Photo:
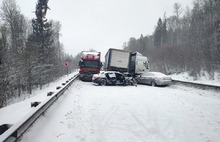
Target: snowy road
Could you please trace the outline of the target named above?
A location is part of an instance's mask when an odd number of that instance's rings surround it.
[[[35,123],[21,139],[21,142],[72,142],[218,142],[220,138],[220,96],[219,92],[200,90],[181,86],[157,87],[153,87],[144,85],[132,86],[95,86],[94,84],[77,80],[64,95],[60,97],[56,103]]]

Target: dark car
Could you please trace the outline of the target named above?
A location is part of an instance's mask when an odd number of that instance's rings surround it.
[[[102,86],[109,85],[131,85],[130,80],[131,79],[127,77],[123,74],[119,72],[115,71],[105,71],[103,72],[102,72],[98,74],[94,74],[92,78],[92,82],[96,83],[97,84]]]

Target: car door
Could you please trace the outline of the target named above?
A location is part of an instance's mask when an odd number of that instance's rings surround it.
[[[124,75],[120,73],[116,73],[116,77],[118,84],[122,84],[123,83],[125,79]]]
[[[139,78],[138,76],[138,82],[144,84],[146,84],[145,78],[142,73]]]
[[[111,72],[113,73],[109,73],[109,81],[111,84],[115,84],[116,78],[116,77],[115,73]]]
[[[150,84],[152,79],[151,78],[150,74],[149,73],[145,73],[142,77],[142,80],[144,84]]]
[[[155,75],[153,73],[149,73],[147,77],[147,84],[151,85],[152,81],[156,80],[155,79]]]

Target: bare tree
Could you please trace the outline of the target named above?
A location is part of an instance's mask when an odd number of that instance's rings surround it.
[[[4,106],[6,104],[6,100],[7,94],[9,91],[7,87],[7,80],[8,76],[7,71],[7,55],[6,57],[7,53],[7,36],[6,27],[2,26],[0,26],[0,108]]]
[[[0,14],[7,28],[9,33],[8,36],[8,41],[9,39],[8,46],[8,57],[8,65],[9,81],[11,86],[11,90],[17,90],[17,92],[12,92],[12,94],[16,94],[20,95],[23,85],[22,85],[24,73],[23,67],[24,69],[23,55],[25,47],[26,31],[26,27],[25,29],[26,22],[24,17],[20,12],[19,8],[15,1],[16,0],[3,0]]]

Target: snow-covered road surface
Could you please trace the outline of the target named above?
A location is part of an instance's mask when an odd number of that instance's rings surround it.
[[[153,87],[144,85],[132,86],[96,86],[89,82],[82,82],[77,80],[57,101],[28,131],[21,139],[21,142],[86,142],[218,142],[220,139],[220,96],[219,92],[210,91],[195,89],[187,87],[173,85],[168,87]]]

